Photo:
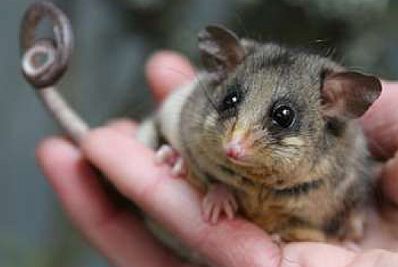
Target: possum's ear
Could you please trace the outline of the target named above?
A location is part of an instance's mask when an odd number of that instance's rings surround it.
[[[363,74],[356,72],[346,71],[348,72],[330,72],[325,74],[321,94],[323,106],[323,114],[327,117],[336,117],[357,118],[364,114],[375,100],[378,98],[381,92],[382,88],[380,80],[376,77]]]
[[[213,73],[220,79],[224,78],[227,73],[235,69],[235,67],[243,61],[245,54],[244,49],[238,37],[231,31],[221,26],[211,25],[199,32],[198,36],[199,46],[203,63],[205,68],[208,72]]]

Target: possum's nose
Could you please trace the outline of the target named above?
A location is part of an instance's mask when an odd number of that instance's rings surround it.
[[[228,158],[235,160],[239,160],[244,157],[245,153],[245,149],[243,148],[242,144],[235,142],[229,142],[224,148],[225,153]]]
[[[252,139],[250,134],[244,133],[239,131],[235,131],[234,133],[233,131],[231,138],[224,145],[224,150],[226,157],[234,161],[240,161],[244,160],[249,153],[250,150],[253,143]]]

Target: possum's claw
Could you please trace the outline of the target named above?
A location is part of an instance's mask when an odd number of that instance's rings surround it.
[[[171,174],[174,176],[178,177],[182,177],[186,175],[187,171],[185,164],[185,162],[183,159],[176,150],[169,145],[165,144],[160,147],[157,151],[155,157],[155,162],[158,164],[166,164],[171,167]]]
[[[155,162],[160,165],[160,164],[164,164],[171,165],[175,164],[177,157],[177,152],[169,145],[163,145],[156,151],[155,158]]]
[[[187,170],[185,162],[181,156],[179,156],[174,165],[171,172],[173,176],[179,177],[183,177],[187,175]]]
[[[225,185],[220,184],[216,184],[211,186],[210,190],[207,193],[203,200],[202,204],[202,208],[204,220],[212,224],[216,224],[219,220],[222,213],[224,213],[228,219],[233,219],[238,208],[238,206],[234,196],[230,189]]]
[[[282,238],[280,234],[276,233],[275,233],[270,236],[273,243],[279,246],[282,246],[284,244]]]

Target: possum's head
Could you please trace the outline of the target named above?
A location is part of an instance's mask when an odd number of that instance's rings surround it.
[[[202,144],[208,147],[204,153],[219,155],[222,159],[222,164],[241,169],[257,180],[262,179],[267,184],[267,178],[274,174],[287,177],[302,169],[309,168],[319,156],[336,146],[344,144],[349,122],[363,114],[381,93],[381,83],[376,77],[345,70],[327,58],[287,49],[275,44],[262,44],[238,39],[233,33],[219,26],[209,26],[199,34],[199,45],[205,67],[215,86],[207,89],[207,95],[212,106],[206,112],[203,125]]]

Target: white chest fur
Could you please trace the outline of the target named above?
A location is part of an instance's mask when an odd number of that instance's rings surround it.
[[[160,109],[158,114],[158,118],[160,122],[160,129],[163,134],[166,138],[172,147],[180,151],[182,150],[179,134],[180,128],[181,114],[183,107],[186,102],[187,98],[189,97],[196,86],[198,77],[195,81],[179,88],[174,91],[165,101],[162,105]]]

